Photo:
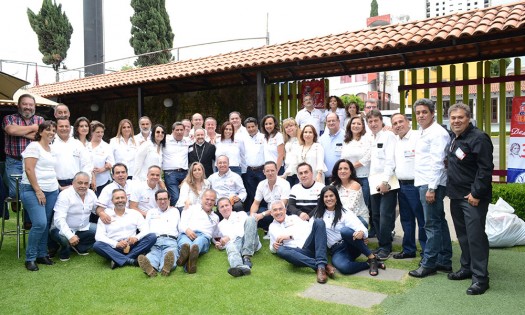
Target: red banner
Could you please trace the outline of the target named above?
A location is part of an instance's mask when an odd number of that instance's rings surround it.
[[[307,95],[311,95],[313,99],[315,108],[324,109],[325,103],[325,89],[324,80],[314,80],[310,81],[302,81],[302,96]]]
[[[507,182],[514,182],[525,183],[525,97],[513,97],[512,110],[509,147],[507,153],[507,167],[508,171],[507,178]]]

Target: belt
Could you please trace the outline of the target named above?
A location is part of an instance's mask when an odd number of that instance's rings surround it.
[[[158,238],[163,237],[167,237],[172,239],[177,240],[177,237],[170,235],[166,234],[162,234],[157,237]]]
[[[330,247],[328,248],[331,250],[342,244],[343,244],[344,240],[341,239],[341,240],[335,243]]]
[[[414,185],[414,180],[399,180],[399,183],[403,185]]]
[[[17,157],[10,155],[8,155],[6,156],[15,160],[22,161],[22,157]]]
[[[257,171],[262,170],[264,169],[264,165],[259,165],[261,166],[254,166],[256,167],[248,166],[247,165],[247,169],[251,170],[252,171]]]
[[[186,172],[187,170],[182,168],[179,168],[175,169],[164,170],[165,172],[167,171],[182,172]]]

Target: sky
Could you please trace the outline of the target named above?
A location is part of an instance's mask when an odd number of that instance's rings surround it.
[[[275,44],[362,29],[366,27],[366,19],[370,13],[370,0],[325,0],[321,1],[273,0],[260,1],[238,0],[215,1],[211,0],[166,0],[166,5],[174,35],[174,46],[178,47],[216,41],[266,36],[267,14],[270,44]],[[0,11],[0,29],[2,41],[0,45],[0,64],[3,71],[34,83],[35,71],[34,63],[38,64],[40,84],[55,82],[53,69],[45,68],[42,62],[42,55],[39,51],[37,37],[31,28],[27,16],[27,8],[38,13],[43,0],[12,1]],[[127,0],[103,0],[104,14],[104,40],[106,61],[130,57],[135,54],[129,43],[131,26],[130,18],[134,11]],[[83,67],[83,25],[82,0],[58,0],[73,26],[71,44],[65,63],[68,69]],[[196,58],[261,46],[265,44],[265,39],[258,39],[180,49],[180,60]],[[380,15],[390,14],[395,21],[397,16],[407,14],[411,20],[425,19],[425,0],[378,0]],[[129,58],[121,61],[107,63],[106,68],[118,69],[127,64],[132,65],[133,59]],[[61,80],[79,78],[79,71],[70,71],[61,75]],[[507,0],[492,0],[493,5],[512,2]],[[26,62],[33,64],[29,66],[7,61]]]

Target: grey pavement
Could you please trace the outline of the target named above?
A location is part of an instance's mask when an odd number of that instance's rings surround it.
[[[310,298],[326,302],[355,306],[363,308],[370,308],[382,302],[388,295],[380,293],[353,289],[335,285],[325,284],[318,284],[316,283],[299,295],[306,298]]]

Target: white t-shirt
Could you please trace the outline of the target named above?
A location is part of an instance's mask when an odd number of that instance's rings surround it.
[[[134,174],[135,163],[134,163],[139,144],[138,142],[134,141],[134,136],[129,138],[127,142],[122,137],[118,138],[112,138],[109,143],[113,154],[115,163],[123,163],[127,166],[128,170],[128,174]]]
[[[22,158],[36,158],[37,160],[35,167],[35,173],[38,184],[42,191],[49,192],[55,191],[59,188],[55,167],[57,162],[56,155],[51,147],[50,151],[46,151],[40,144],[41,143],[35,141],[30,143],[22,153]],[[21,183],[30,185],[25,168],[25,163],[23,163],[23,174]]]
[[[265,162],[270,161],[277,162],[278,154],[278,146],[282,144],[284,144],[283,136],[281,132],[277,132],[273,137],[270,137],[267,141],[265,137],[264,140],[264,158]]]

